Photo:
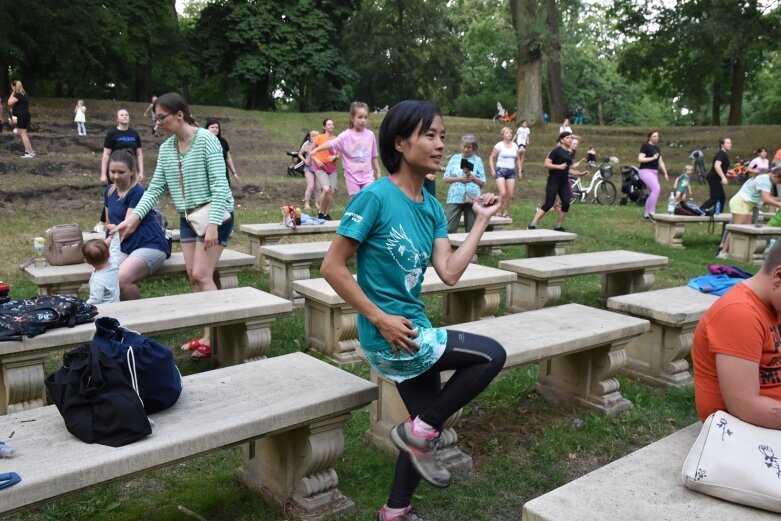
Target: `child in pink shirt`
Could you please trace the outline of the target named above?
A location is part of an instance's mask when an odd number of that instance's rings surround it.
[[[362,102],[352,102],[350,108],[349,128],[341,133],[334,139],[310,151],[310,155],[316,152],[330,147],[331,153],[341,153],[345,179],[348,195],[352,196],[362,189],[381,177],[376,140],[374,133],[366,127],[368,120],[368,105]]]

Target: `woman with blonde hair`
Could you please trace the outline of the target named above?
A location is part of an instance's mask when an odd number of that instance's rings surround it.
[[[509,217],[516,179],[522,179],[520,158],[518,145],[513,140],[514,135],[511,128],[505,126],[501,131],[502,140],[495,145],[489,157],[491,175],[495,179],[500,200],[499,217]]]
[[[24,147],[25,153],[20,157],[25,158],[34,158],[36,154],[32,147],[27,131],[31,118],[29,110],[29,98],[23,86],[22,82],[18,80],[11,81],[12,89],[7,101],[8,105],[12,109],[14,118],[16,118],[16,128]]]

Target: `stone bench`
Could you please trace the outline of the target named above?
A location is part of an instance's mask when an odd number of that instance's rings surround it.
[[[270,290],[272,294],[291,300],[296,304],[301,304],[304,300],[293,290],[293,283],[298,280],[306,280],[311,278],[310,269],[312,263],[323,260],[331,244],[331,240],[320,242],[310,242],[268,245],[260,247],[260,254],[264,256],[268,263]]]
[[[281,223],[253,224],[243,224],[239,226],[239,230],[243,233],[247,235],[250,247],[250,254],[256,258],[255,267],[260,270],[265,271],[267,268],[267,262],[261,251],[261,246],[278,244],[285,237],[309,234],[327,234],[334,233],[340,224],[340,221],[328,221],[320,225],[304,225],[300,226],[295,229],[290,228]]]
[[[653,284],[656,276],[654,272],[668,263],[667,257],[622,250],[595,252],[501,261],[498,268],[517,273],[517,280],[508,287],[506,311],[513,313],[555,305],[561,296],[561,283],[565,278],[574,276],[598,274],[602,276],[600,303],[604,305],[610,296],[647,291]]]
[[[686,225],[692,223],[709,223],[712,221],[725,225],[731,221],[731,214],[727,213],[722,213],[713,217],[703,216],[693,216],[671,215],[660,213],[654,213],[652,218],[656,221],[655,228],[655,239],[657,243],[677,248],[684,248],[683,241],[683,237]]]
[[[512,218],[508,217],[501,217],[494,215],[490,218],[488,230],[495,230],[507,228],[511,226],[513,222]],[[465,224],[463,214],[459,221],[459,228],[464,228]]]
[[[99,316],[113,317],[126,327],[149,336],[203,327],[213,327],[211,340],[219,365],[224,366],[265,358],[271,343],[270,327],[275,318],[292,312],[292,304],[288,301],[249,286],[224,290],[176,295],[98,305]],[[52,352],[80,345],[91,340],[96,332],[94,323],[85,323],[72,328],[54,328],[36,337],[10,342],[0,342],[0,415],[45,405],[44,362]]]
[[[23,271],[25,278],[38,287],[38,295],[67,294],[77,294],[80,287],[88,282],[94,268],[85,263],[74,264],[75,265],[37,267],[33,264],[26,266]],[[214,273],[214,280],[219,289],[226,289],[238,287],[238,274],[242,269],[254,266],[255,260],[253,256],[229,249],[224,249],[221,255]],[[173,252],[153,277],[173,274],[186,275],[186,270],[183,252]]]
[[[625,358],[624,347],[633,338],[646,332],[650,328],[647,320],[577,304],[567,305],[454,325],[448,329],[487,336],[499,342],[507,352],[506,369],[532,363],[539,363],[539,376],[536,388],[544,397],[571,405],[580,405],[599,412],[613,414],[630,409],[633,405],[621,395],[616,375],[623,366]],[[380,377],[373,370],[370,377],[379,387],[379,400],[371,406],[369,438],[379,447],[389,451],[395,450],[388,437],[389,430],[407,417],[408,413],[399,396],[394,382]],[[471,468],[471,458],[462,453],[456,445],[458,437],[453,427],[460,416],[460,412],[447,420],[442,435],[443,459],[451,470],[461,472]]]
[[[309,347],[325,354],[337,363],[347,364],[361,361],[356,349],[360,348],[357,336],[357,315],[355,309],[341,298],[323,278],[318,279],[300,280],[293,283],[294,290],[304,298],[304,319],[305,337]],[[509,283],[516,279],[514,274],[494,268],[474,264],[470,264],[456,285],[449,286],[442,282],[432,267],[427,268],[422,285],[422,294],[445,293],[442,311],[442,322],[451,324],[472,321],[495,314],[501,302],[501,291]]]
[[[703,293],[687,286],[683,286],[612,297],[607,300],[607,309],[650,320],[651,329],[645,334],[632,340],[626,347],[627,361],[624,371],[632,376],[655,385],[668,385],[678,387],[690,386],[694,383],[689,368],[688,357],[690,353],[694,331],[700,319],[713,303],[719,298],[715,295]]]
[[[377,397],[376,385],[302,353],[294,353],[273,358],[191,375],[184,378],[183,391],[177,403],[169,409],[152,416],[154,423],[152,435],[120,448],[84,443],[68,433],[55,406],[43,407],[0,417],[0,431],[17,453],[4,467],[18,473],[23,480],[13,487],[0,491],[0,512],[11,513],[37,506],[71,493],[136,475],[225,448],[240,445],[244,448],[243,464],[238,473],[239,480],[270,503],[294,516],[286,519],[319,519],[325,515],[338,515],[354,508],[354,503],[337,489],[338,477],[333,467],[344,451],[343,424],[354,410],[364,407]]]
[[[686,457],[703,425],[698,422],[530,501],[523,505],[522,521],[593,521],[616,520],[648,521],[713,520],[767,521],[777,518],[777,514],[732,503],[687,489],[682,483],[680,475]]]
[[[501,255],[501,246],[518,246],[525,245],[527,249],[527,257],[540,257],[564,254],[566,247],[576,240],[577,234],[543,229],[536,230],[509,230],[485,232],[479,242],[478,253]],[[452,249],[458,248],[467,238],[467,233],[448,234]]]
[[[730,224],[726,226],[729,233],[728,258],[732,260],[760,265],[764,262],[764,254],[766,247],[771,239],[777,239],[781,237],[781,227],[773,227],[751,224]]]
[[[731,213],[724,212],[720,214],[712,217],[706,216],[695,216],[669,215],[665,213],[654,213],[653,217],[656,222],[655,227],[655,239],[657,243],[677,248],[684,248],[683,243],[683,238],[686,224],[695,223],[709,223],[712,221],[719,223],[725,226],[731,221]],[[766,222],[773,214],[763,212],[759,213],[758,222]]]

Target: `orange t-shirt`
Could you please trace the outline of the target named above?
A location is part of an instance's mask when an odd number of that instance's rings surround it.
[[[692,353],[694,372],[695,400],[698,414],[703,421],[712,413],[718,410],[727,410],[719,386],[716,367],[716,353],[725,354],[759,363],[760,394],[781,401],[781,337],[779,333],[779,316],[773,308],[763,303],[757,295],[743,283],[739,283],[714,303],[701,319],[694,334]]]
[[[325,166],[324,170],[328,171],[332,169],[335,171],[335,167],[334,162],[327,161],[331,155],[330,149],[325,149],[315,154],[316,158],[323,162]],[[316,136],[314,142],[314,147],[320,146],[320,145],[336,138],[336,136],[323,133]],[[317,169],[321,169],[319,165],[313,161],[313,168]]]

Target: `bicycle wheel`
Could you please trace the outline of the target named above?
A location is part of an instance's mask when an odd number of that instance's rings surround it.
[[[570,204],[575,204],[581,202],[583,191],[579,184],[570,183]]]
[[[598,185],[595,190],[595,197],[598,203],[606,205],[611,205],[615,202],[617,193],[615,185],[610,181],[605,180]]]

